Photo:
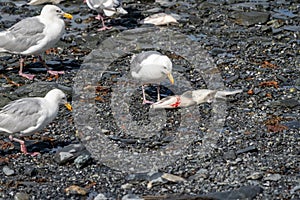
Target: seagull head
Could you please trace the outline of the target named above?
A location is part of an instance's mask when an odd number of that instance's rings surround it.
[[[172,75],[172,63],[170,59],[166,56],[159,56],[157,61],[159,62],[157,63],[160,63],[162,67],[161,68],[161,72],[167,76],[171,83],[172,84],[174,84],[174,79]]]
[[[45,5],[42,10],[41,12],[41,16],[52,18],[56,16],[60,18],[60,17],[64,17],[71,20],[73,17],[72,15],[63,11],[58,7],[54,5]]]
[[[46,94],[45,99],[46,99],[50,101],[55,102],[57,104],[64,104],[66,106],[68,110],[72,111],[72,106],[67,102],[67,98],[65,93],[59,89],[53,89],[51,90]]]

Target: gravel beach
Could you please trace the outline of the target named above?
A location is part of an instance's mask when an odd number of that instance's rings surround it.
[[[65,74],[57,76],[49,75],[44,67],[31,56],[27,57],[24,72],[37,75],[34,80],[26,80],[18,75],[20,56],[0,53],[0,108],[13,100],[26,97],[43,96],[51,89],[58,88],[65,92],[73,107],[72,113],[61,105],[57,118],[43,130],[24,139],[29,152],[40,152],[39,156],[22,155],[18,144],[9,140],[8,135],[0,134],[0,199],[26,200],[31,199],[82,199],[91,200],[118,199],[122,200],[155,199],[300,199],[300,139],[300,3],[295,0],[271,1],[267,0],[251,1],[227,0],[208,1],[184,0],[123,0],[123,8],[129,13],[105,18],[105,24],[114,28],[103,31],[96,31],[102,26],[100,21],[95,19],[97,12],[90,10],[82,0],[65,1],[58,4],[61,9],[73,15],[73,20],[66,20],[66,32],[53,49],[46,51],[44,57],[48,66],[54,70],[64,70]],[[199,89],[227,90],[231,91],[242,89],[241,93],[223,99],[186,108],[154,110],[142,103],[142,88],[130,76],[130,60],[133,55],[144,50],[156,50],[168,56],[173,64],[174,86],[165,79],[160,87],[161,98]],[[43,5],[30,6],[23,0],[2,0],[0,4],[0,31],[7,29],[21,19],[38,15]],[[142,24],[144,18],[157,13],[171,14],[179,22],[161,26]],[[157,101],[156,85],[147,87],[147,100]]]

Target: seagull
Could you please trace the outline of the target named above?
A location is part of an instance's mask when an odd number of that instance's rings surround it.
[[[0,32],[0,52],[6,52],[14,54],[25,55],[38,55],[42,53],[46,50],[53,47],[59,40],[63,34],[65,30],[65,24],[62,18],[60,17],[64,17],[68,19],[72,19],[72,15],[64,12],[58,7],[53,5],[45,5],[41,11],[40,15],[24,19],[20,21],[7,30]],[[28,74],[24,74],[23,70],[25,59],[21,56],[20,62],[20,66],[19,75],[28,79],[32,80],[34,77],[34,75]],[[63,72],[53,71],[49,70],[45,63],[39,55],[40,60],[43,61],[44,66],[48,69],[48,73],[55,75],[64,73]]]
[[[152,84],[150,83],[158,84],[164,79],[165,79],[167,76],[171,83],[172,84],[174,84],[174,79],[171,73],[172,71],[172,63],[170,59],[166,56],[156,51],[147,51],[143,52],[133,56],[131,60],[131,66],[130,68],[131,72],[131,76],[135,79],[140,81],[144,84],[142,85],[143,99],[143,104],[148,104],[146,103],[152,104],[153,102],[146,100],[144,88],[146,84]],[[159,85],[157,88],[157,99],[160,100],[160,98]]]
[[[11,141],[19,142],[21,146],[21,152],[25,154],[35,155],[38,153],[28,153],[24,141],[13,137],[12,134],[19,134],[20,137],[30,135],[42,129],[51,122],[57,115],[59,107],[59,104],[64,103],[66,107],[70,110],[72,110],[71,105],[66,101],[66,97],[65,93],[58,89],[53,89],[47,93],[45,97],[24,98],[17,100],[11,102],[0,110],[0,134],[3,132],[10,135],[9,137]]]
[[[62,1],[64,0],[31,0],[31,1],[26,4],[29,5],[37,5],[49,3],[56,4],[58,4]]]
[[[98,13],[99,14],[95,17],[97,20],[101,20],[102,24],[102,28],[98,29],[98,31],[101,31],[110,29],[113,27],[109,27],[105,25],[104,20],[103,13],[107,16],[109,17],[115,14],[116,13],[125,14],[129,13],[123,8],[122,7],[122,0],[84,0],[84,3],[87,3],[88,7],[93,10],[96,10]]]

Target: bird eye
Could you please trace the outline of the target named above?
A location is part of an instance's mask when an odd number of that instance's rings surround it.
[[[61,10],[56,10],[57,13],[61,13]]]

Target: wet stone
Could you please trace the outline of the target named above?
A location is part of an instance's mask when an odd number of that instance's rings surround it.
[[[243,25],[246,26],[251,26],[257,24],[263,24],[267,22],[269,18],[270,14],[266,12],[263,12],[252,11],[248,12],[236,12],[232,14],[232,17],[235,18],[237,24]]]

